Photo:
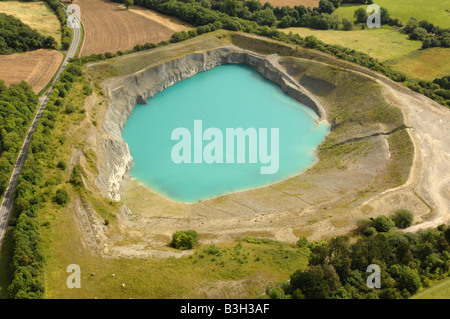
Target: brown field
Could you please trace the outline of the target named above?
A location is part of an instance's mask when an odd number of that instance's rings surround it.
[[[10,85],[12,83],[18,83],[23,80],[32,86],[34,92],[39,93],[48,83],[56,72],[64,56],[59,51],[53,50],[42,49],[23,53],[18,53],[10,55],[6,55],[0,56],[0,78],[5,81],[6,85]]]
[[[261,4],[265,4],[267,2],[271,3],[274,7],[280,7],[287,6],[292,7],[302,5],[313,8],[314,7],[318,7],[319,1],[320,0],[260,0]]]
[[[148,42],[157,43],[161,41],[168,40],[175,31],[186,30],[190,28],[186,25],[171,17],[167,17],[163,15],[156,14],[147,9],[136,7],[128,10],[121,4],[111,2],[103,0],[78,0],[73,2],[77,4],[81,7],[81,18],[85,31],[85,37],[80,54],[84,56],[96,53],[115,52],[119,50],[125,51],[132,48],[137,44],[143,44]]]

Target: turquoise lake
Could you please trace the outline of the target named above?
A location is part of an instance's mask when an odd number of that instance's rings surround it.
[[[317,159],[314,152],[329,132],[329,126],[324,120],[317,124],[318,117],[314,111],[291,98],[277,85],[263,77],[250,66],[233,64],[218,66],[177,83],[148,99],[146,105],[136,105],[123,128],[122,135],[129,147],[133,162],[130,173],[131,177],[160,195],[179,202],[192,203],[230,193],[269,185],[300,173],[315,163]],[[258,144],[250,143],[250,138],[245,139],[245,163],[238,163],[238,141],[227,149],[227,129],[250,129],[257,132]],[[278,148],[278,170],[272,174],[261,174],[261,167],[272,165],[263,160],[261,153],[262,145],[267,145],[267,155],[273,155]],[[184,147],[178,154],[185,157],[190,142],[191,163],[184,162],[175,163],[172,155],[173,149],[182,139]],[[212,154],[219,157],[223,153],[223,162],[206,163],[202,152],[213,139],[216,143]],[[172,133],[178,128],[191,133],[191,138],[188,142],[184,135],[172,140]],[[224,136],[215,135],[208,140],[202,135],[209,128],[215,128],[214,132],[222,132]],[[265,128],[267,132],[267,144],[260,134]],[[272,137],[276,136],[274,129],[278,129],[278,147]],[[201,123],[202,131],[194,128],[194,123]],[[234,164],[226,159],[234,152]],[[257,157],[257,162],[250,162],[251,154]],[[224,150],[219,150],[221,140]],[[272,164],[276,156],[272,156]],[[201,163],[195,163],[200,158]]]

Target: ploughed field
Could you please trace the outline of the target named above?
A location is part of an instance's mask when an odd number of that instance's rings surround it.
[[[121,50],[123,51],[131,49],[137,44],[152,43],[156,43],[170,39],[171,35],[175,32],[172,26],[178,22],[171,17],[166,17],[162,15],[158,15],[158,19],[153,19],[148,15],[142,14],[141,10],[137,9],[139,13],[133,10],[128,10],[121,4],[111,2],[102,0],[78,0],[73,3],[80,5],[81,11],[81,17],[85,32],[85,39],[82,46],[81,55],[84,56],[96,53],[115,52]],[[189,29],[186,25],[184,28]]]
[[[59,52],[55,50],[40,49],[39,50],[3,56],[0,56],[0,78],[5,81],[6,86],[12,83],[18,83],[23,80],[32,86],[34,92],[39,93],[48,83],[56,72],[64,56]]]

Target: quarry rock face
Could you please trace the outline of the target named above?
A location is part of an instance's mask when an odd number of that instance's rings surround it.
[[[121,136],[122,129],[136,104],[145,104],[147,99],[151,98],[157,93],[174,84],[196,74],[224,64],[245,64],[254,68],[266,78],[277,84],[291,97],[314,110],[321,119],[326,119],[325,112],[319,102],[284,71],[278,63],[278,55],[260,55],[231,45],[210,51],[195,53],[147,67],[134,73],[105,80],[102,84],[103,90],[108,100],[109,104],[102,126],[102,150],[99,155],[99,173],[96,183],[103,195],[115,201],[120,201],[120,184],[123,176],[131,167],[132,159],[128,146]]]

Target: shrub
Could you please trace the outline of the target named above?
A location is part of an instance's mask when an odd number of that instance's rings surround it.
[[[82,167],[78,164],[76,165],[75,165],[72,171],[71,177],[69,181],[69,182],[75,186],[83,186],[84,184],[82,178],[82,174],[84,173]]]
[[[396,227],[403,229],[408,227],[412,224],[414,217],[412,213],[409,210],[405,209],[398,209],[394,214],[392,218],[394,222]]]
[[[210,244],[207,248],[204,249],[204,252],[209,255],[215,255],[220,256],[222,254],[219,248],[214,244]]]
[[[343,30],[348,31],[354,30],[353,29],[354,26],[353,23],[350,19],[345,18],[342,19]]]
[[[69,196],[66,190],[62,188],[58,188],[56,192],[55,199],[56,203],[60,205],[61,206],[65,206],[67,203],[69,199]]]
[[[373,226],[378,232],[387,232],[392,229],[395,225],[391,218],[384,215],[381,215],[374,219]]]
[[[305,237],[300,237],[298,241],[297,242],[297,246],[300,247],[307,247],[309,243],[307,238]]]
[[[184,231],[179,231],[175,232],[172,236],[172,240],[170,244],[170,246],[175,248],[178,249],[190,249],[194,248],[195,245],[198,240],[199,236],[197,232],[194,230],[188,230]]]
[[[311,35],[312,36],[309,36],[305,37],[305,45],[309,48],[316,48],[318,46],[319,42],[319,41],[316,37]]]
[[[363,234],[364,234],[367,229],[371,227],[372,227],[372,222],[370,219],[366,218],[365,219],[361,219],[357,221],[357,229],[358,233]]]
[[[66,163],[62,160],[60,160],[57,164],[57,168],[61,168],[59,169],[64,170],[66,169]]]

